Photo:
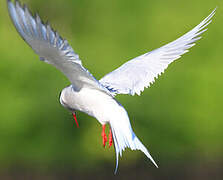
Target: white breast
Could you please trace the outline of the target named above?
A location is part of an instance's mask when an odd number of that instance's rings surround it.
[[[73,86],[70,86],[66,88],[61,92],[60,101],[62,105],[72,111],[78,110],[88,114],[89,115],[95,117],[101,124],[105,124],[109,122],[109,119],[111,119],[112,114],[118,111],[120,111],[120,106],[115,99],[111,96],[102,91],[95,89],[83,87],[80,91],[76,91],[71,87]]]

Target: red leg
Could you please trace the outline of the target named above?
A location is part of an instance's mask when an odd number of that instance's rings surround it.
[[[107,137],[105,133],[105,131],[106,125],[102,125],[102,135],[101,133],[102,137],[103,145],[105,147],[107,141]]]
[[[109,148],[112,146],[113,142],[112,136],[112,132],[110,128],[109,135]]]

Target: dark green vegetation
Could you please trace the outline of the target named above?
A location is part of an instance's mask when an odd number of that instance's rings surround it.
[[[153,1],[149,0],[116,0],[112,1],[98,0],[47,0],[25,1],[33,12],[38,12],[41,18],[50,22],[54,29],[58,30],[61,36],[66,38],[80,56],[85,67],[98,78],[113,70],[128,60],[174,40],[190,30],[204,18],[218,5],[217,13],[213,19],[213,23],[209,25],[209,29],[193,49],[179,60],[170,65],[164,74],[148,89],[140,96],[129,97],[125,95],[117,97],[129,114],[134,131],[149,150],[161,169],[155,169],[142,153],[126,151],[120,162],[119,173],[128,173],[128,167],[135,167],[135,163],[144,166],[144,174],[150,176],[153,170],[158,175],[171,167],[176,168],[177,164],[184,164],[180,167],[187,169],[195,164],[205,164],[219,168],[218,164],[223,161],[223,135],[222,131],[223,123],[223,96],[222,92],[223,86],[223,30],[223,4],[216,0],[189,0],[185,1],[169,0],[164,1],[160,0]],[[80,129],[76,128],[70,113],[59,104],[59,92],[70,83],[62,74],[53,67],[40,61],[30,48],[19,36],[12,24],[7,13],[6,0],[0,0],[0,140],[0,168],[2,172],[18,167],[30,168],[36,171],[52,171],[56,169],[60,171],[67,169],[71,172],[83,171],[100,173],[105,167],[112,176],[115,163],[115,154],[114,149],[102,148],[101,135],[101,126],[96,120],[82,113],[77,113]],[[137,167],[130,170],[137,171]],[[173,179],[171,173],[168,178]],[[203,170],[208,171],[209,167]],[[139,172],[143,171],[138,168]]]

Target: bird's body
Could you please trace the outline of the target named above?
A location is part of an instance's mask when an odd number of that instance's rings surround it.
[[[78,91],[71,85],[62,90],[60,97],[60,102],[64,107],[73,112],[77,110],[85,113],[97,119],[102,125],[109,124],[110,126],[116,149],[116,154],[117,159],[116,164],[116,172],[118,165],[118,158],[119,154],[122,155],[122,151],[127,147],[131,148],[133,150],[140,150],[144,152],[149,159],[153,162],[156,167],[158,167],[157,165],[151,156],[148,151],[136,136],[132,129],[127,112],[124,108],[114,97],[102,90],[102,91],[93,88],[85,87],[82,88]]]
[[[115,98],[115,94],[128,94],[132,95],[137,94],[139,95],[144,88],[150,86],[161,73],[163,73],[170,63],[179,58],[185,53],[188,52],[188,49],[195,45],[194,42],[200,39],[200,35],[207,30],[206,27],[211,21],[211,19],[215,13],[215,10],[206,18],[192,30],[176,40],[162,47],[133,59],[127,62],[117,69],[106,75],[100,80],[96,80],[90,72],[82,66],[82,63],[78,56],[73,50],[66,40],[59,36],[59,34],[53,30],[49,24],[45,24],[40,20],[39,16],[33,17],[26,6],[22,7],[17,0],[15,4],[8,0],[8,8],[10,16],[17,30],[21,36],[39,56],[41,60],[56,67],[58,69],[70,80],[71,85],[62,90],[60,98],[60,103],[66,108],[72,112],[79,111],[83,112],[97,119],[104,129],[104,124],[109,124],[110,128],[109,145],[111,145],[111,137],[113,137],[116,153],[116,171],[118,166],[118,157],[122,155],[122,151],[127,147],[133,150],[140,150],[152,161],[155,166],[157,165],[145,147],[136,136],[132,129],[128,115],[124,108]],[[105,145],[106,139],[104,132],[102,133],[104,146]]]
[[[115,99],[104,91],[100,91],[97,89],[86,87],[81,88],[78,92],[75,88],[71,85],[66,88],[61,92],[60,101],[63,106],[72,111],[78,110],[96,118],[102,125],[109,123],[109,117],[111,118],[110,113],[108,112],[115,110],[119,105]]]

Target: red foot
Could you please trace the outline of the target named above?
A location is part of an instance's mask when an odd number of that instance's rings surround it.
[[[110,128],[109,135],[109,148],[112,146],[113,142],[112,136],[112,132]]]
[[[102,125],[102,135],[101,133],[102,137],[103,145],[105,147],[107,141],[107,137],[105,133],[106,125]],[[110,128],[109,135],[109,148],[112,146],[113,142],[112,136],[112,132]]]
[[[76,117],[76,113],[74,111],[72,114],[76,123],[77,127],[78,129],[79,127],[79,125]]]
[[[102,137],[103,145],[105,147],[107,141],[107,137],[105,133],[105,131],[106,125],[102,125],[102,135],[101,133]]]

